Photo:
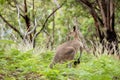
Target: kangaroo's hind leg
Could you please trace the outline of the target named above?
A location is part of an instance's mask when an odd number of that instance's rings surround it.
[[[76,52],[74,48],[73,47],[69,47],[66,49],[66,53],[64,55],[64,59],[66,59],[66,61],[70,61],[67,65],[67,67],[70,67],[68,68],[72,67],[73,60],[72,62],[73,58],[74,59]]]

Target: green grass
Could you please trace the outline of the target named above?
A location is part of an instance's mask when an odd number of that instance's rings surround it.
[[[113,56],[102,55],[97,58],[91,54],[83,53],[81,63],[75,67],[71,68],[67,68],[65,64],[58,64],[52,69],[51,69],[48,67],[53,57],[54,53],[54,51],[46,50],[48,51],[41,52],[38,49],[37,53],[32,50],[30,50],[23,52],[13,47],[8,49],[7,49],[3,47],[0,50],[0,79],[9,80],[46,80],[120,80],[120,61],[112,57]]]

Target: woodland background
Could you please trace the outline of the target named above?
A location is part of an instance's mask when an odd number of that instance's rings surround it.
[[[0,79],[3,80],[60,80],[120,80],[120,60],[119,62],[120,55],[119,51],[120,33],[120,27],[119,29],[120,23],[120,0],[0,0]],[[89,52],[83,51],[81,62],[78,66],[71,68],[65,68],[66,64],[57,64],[53,70],[48,67],[55,53],[55,50],[58,45],[66,41],[67,41],[67,35],[71,30],[74,25],[79,27],[81,39],[85,47],[89,49]]]

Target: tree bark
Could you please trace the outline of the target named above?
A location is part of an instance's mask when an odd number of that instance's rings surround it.
[[[114,28],[115,24],[115,18],[114,20],[115,16],[115,13],[114,8],[115,10],[114,1],[112,0],[95,0],[94,3],[92,3],[88,0],[76,0],[78,1],[87,7],[94,20],[97,32],[99,36],[100,43],[102,43],[103,47],[107,48],[108,52],[113,54],[114,53],[117,51],[118,53],[118,42],[116,33]],[[96,7],[97,5],[98,9],[97,11],[95,7]],[[107,42],[104,41],[105,38]],[[95,5],[93,4],[98,3]],[[104,29],[101,29],[102,28]]]
[[[30,18],[28,17],[28,13],[26,0],[24,0],[24,19],[26,24],[27,30],[28,33],[30,30]],[[32,42],[32,34],[29,34],[29,37],[27,36],[28,39],[26,40],[30,40],[28,41]]]

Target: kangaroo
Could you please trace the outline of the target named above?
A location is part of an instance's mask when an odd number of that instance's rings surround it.
[[[57,63],[61,63],[72,60],[74,59],[75,55],[78,51],[79,49],[81,51],[83,47],[81,41],[80,43],[79,33],[75,25],[73,28],[73,31],[69,33],[71,34],[68,35],[68,37],[73,37],[73,40],[67,41],[63,43],[57,47],[55,56],[54,56],[53,60],[50,65],[50,66],[48,67],[53,68],[53,66]],[[75,61],[74,64],[77,65],[75,64],[80,63],[80,61],[81,53],[78,59],[78,61]]]

